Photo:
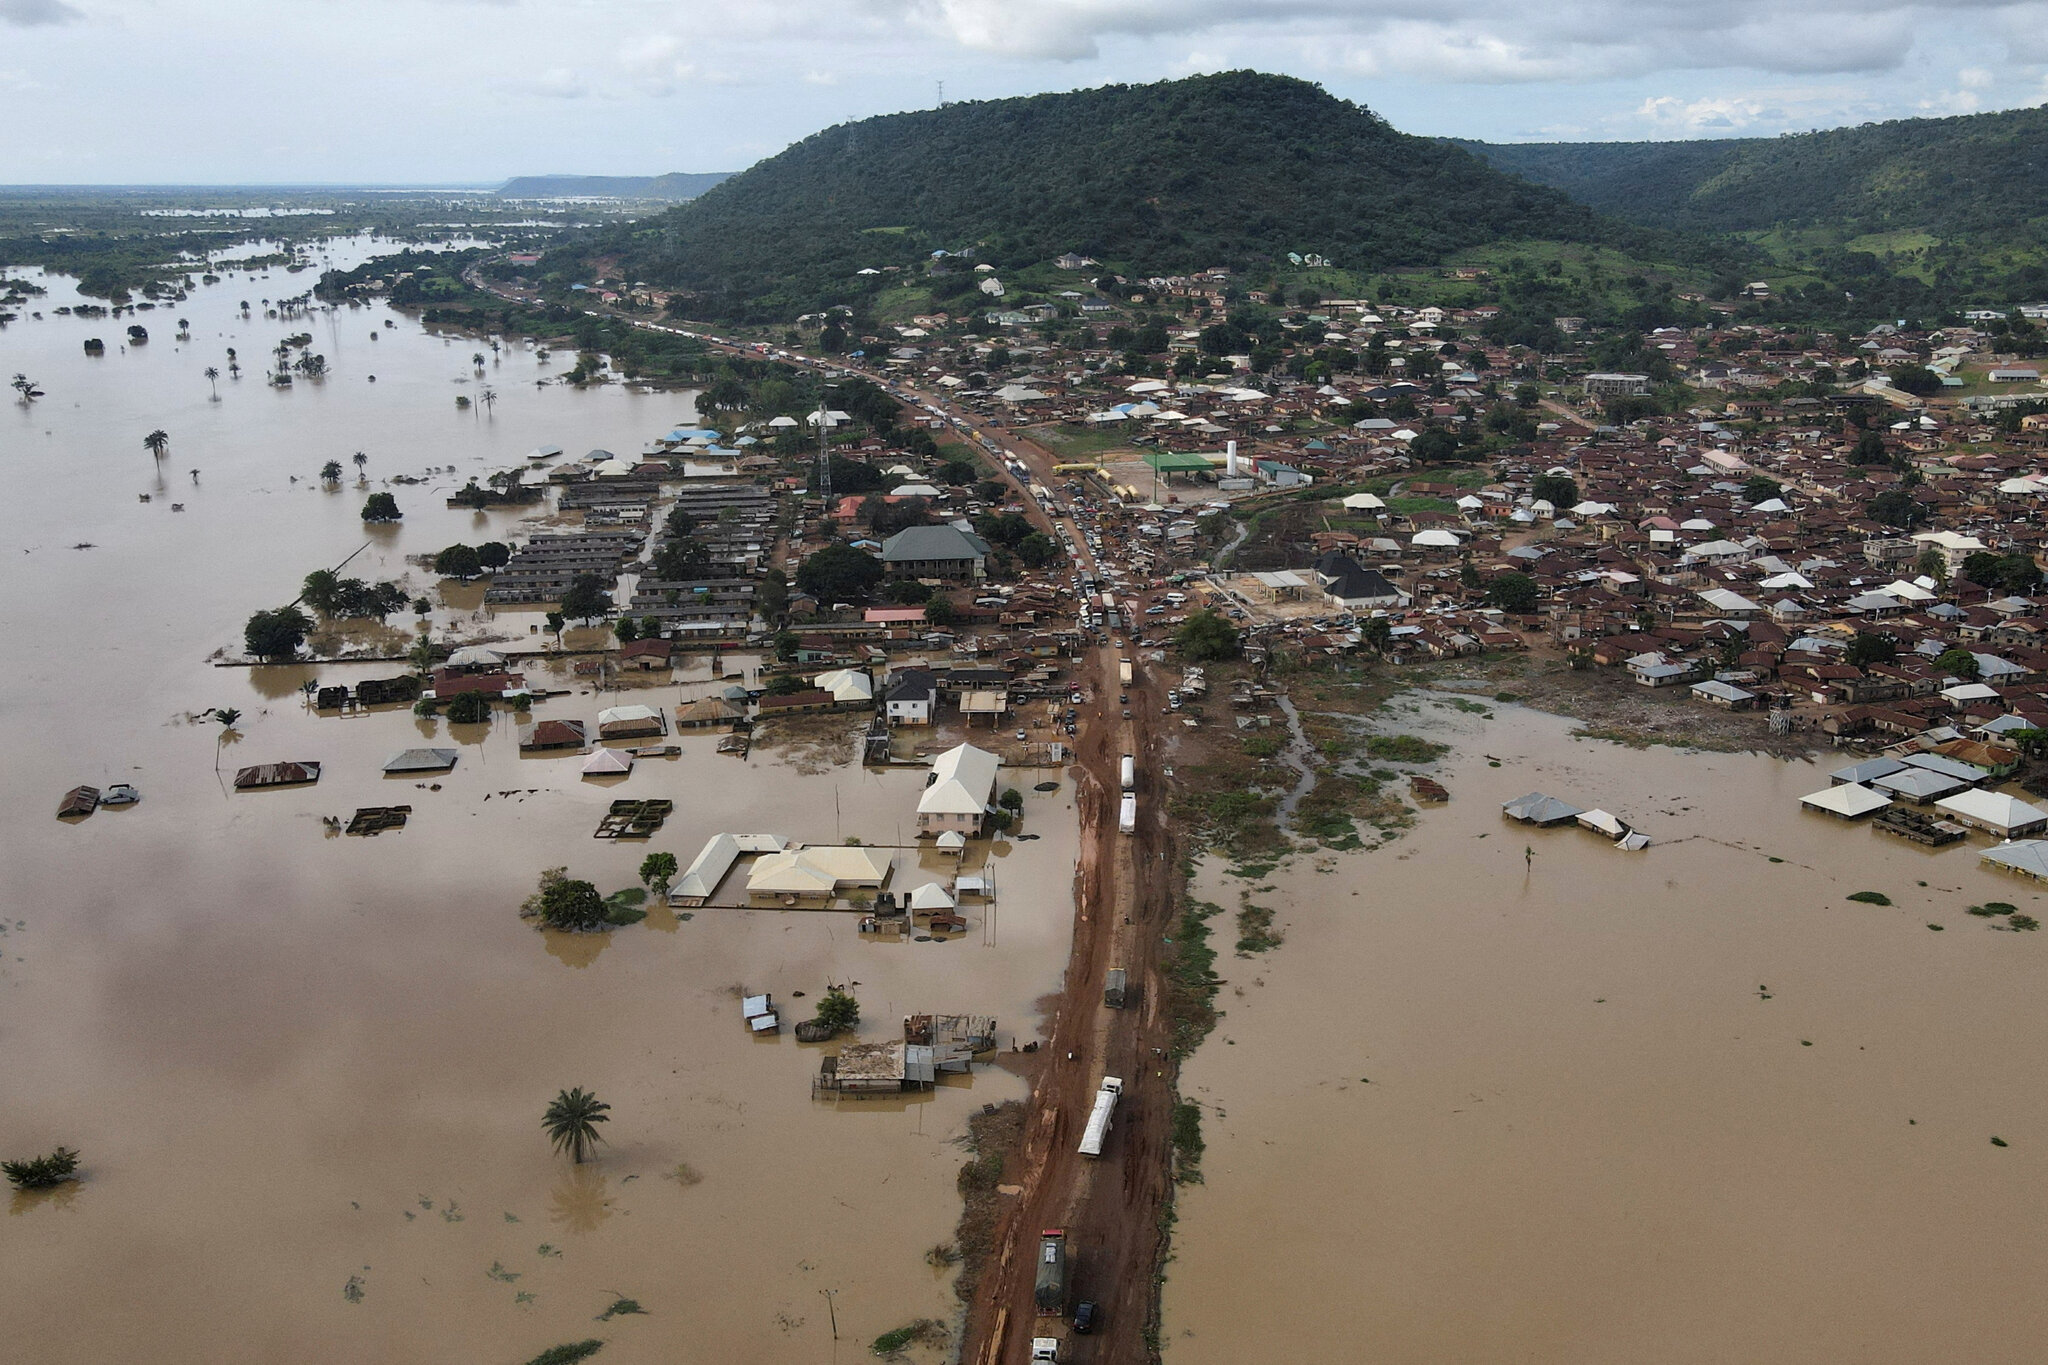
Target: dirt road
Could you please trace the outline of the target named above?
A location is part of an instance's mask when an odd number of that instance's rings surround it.
[[[1169,891],[1172,849],[1160,815],[1161,776],[1150,737],[1164,691],[1143,678],[1130,689],[1132,720],[1120,719],[1115,649],[1106,647],[1087,658],[1094,691],[1083,713],[1076,779],[1083,838],[1075,883],[1075,933],[1065,983],[1047,1030],[1047,1056],[1027,1108],[1023,1168],[1004,1177],[1022,1188],[999,1228],[996,1257],[970,1306],[961,1359],[986,1365],[1027,1359],[1032,1336],[1066,1337],[1062,1360],[1132,1362],[1151,1359],[1146,1332],[1154,1314],[1153,1273],[1162,1250],[1159,1213],[1168,1194],[1172,1102],[1167,1023],[1160,1009],[1159,955],[1171,913]],[[1039,1315],[1034,1299],[1036,1253],[1042,1229],[1065,1228],[1072,1271],[1070,1304],[1089,1299],[1099,1304],[1100,1326],[1093,1336],[1072,1336],[1064,1319]],[[1076,1149],[1096,1090],[1104,1074],[1122,1077],[1125,1087],[1102,1158],[1083,1158]],[[1133,837],[1117,832],[1122,753],[1138,755],[1139,826]],[[1122,1011],[1104,1007],[1101,994],[1106,971],[1124,966],[1137,994]]]

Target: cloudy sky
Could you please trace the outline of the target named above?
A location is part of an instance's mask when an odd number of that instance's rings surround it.
[[[823,126],[846,120],[948,100],[996,97],[1247,67],[1299,75],[1376,109],[1405,131],[1503,140],[1676,138],[1771,134],[1885,118],[2033,106],[2048,99],[2048,0],[1089,0],[259,0],[0,0],[0,183],[472,183],[537,172],[641,173],[738,169]]]

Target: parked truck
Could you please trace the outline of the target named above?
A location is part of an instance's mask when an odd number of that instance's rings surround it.
[[[1051,1313],[1064,1313],[1068,1283],[1068,1264],[1065,1229],[1044,1229],[1041,1235],[1041,1247],[1035,1281],[1035,1300],[1040,1310]]]
[[[1093,1158],[1100,1157],[1111,1128],[1114,1113],[1123,1084],[1120,1078],[1105,1077],[1096,1095],[1093,1108],[1078,1150],[1081,1155]]]
[[[1032,1341],[1031,1362],[1036,1365],[1042,1362],[1048,1362],[1057,1365],[1059,1342],[1057,1338],[1035,1337]]]
[[[1119,819],[1119,831],[1124,834],[1134,834],[1137,821],[1137,803],[1135,793],[1125,793],[1121,799]]]
[[[1106,1007],[1121,1009],[1126,1004],[1127,974],[1125,968],[1110,968],[1106,975],[1103,998]]]
[[[1127,687],[1133,682],[1134,676],[1132,660],[1126,657],[1121,657],[1118,662],[1119,683]]]
[[[1131,754],[1122,754],[1120,767],[1121,791],[1125,793],[1133,793],[1136,788],[1135,757]]]

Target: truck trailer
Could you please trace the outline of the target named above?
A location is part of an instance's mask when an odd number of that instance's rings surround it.
[[[1135,793],[1125,793],[1121,799],[1119,819],[1119,831],[1124,834],[1134,834],[1137,821],[1137,805]]]
[[[1123,754],[1121,758],[1120,769],[1121,791],[1125,793],[1132,793],[1136,790],[1135,757],[1131,754]]]
[[[1118,659],[1119,682],[1125,686],[1129,686],[1133,681],[1134,675],[1132,661],[1126,657]]]
[[[1105,1077],[1096,1095],[1093,1108],[1078,1150],[1081,1155],[1093,1158],[1100,1157],[1111,1128],[1114,1113],[1123,1084],[1120,1078]]]
[[[1108,969],[1105,979],[1103,1000],[1106,1007],[1120,1009],[1125,1007],[1127,991],[1127,972],[1123,967]]]
[[[1064,1313],[1067,1295],[1068,1265],[1066,1249],[1066,1234],[1064,1229],[1044,1229],[1041,1234],[1041,1249],[1035,1278],[1035,1300],[1040,1310],[1050,1313]]]

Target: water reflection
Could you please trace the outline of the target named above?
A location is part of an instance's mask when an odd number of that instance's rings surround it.
[[[581,969],[589,966],[608,946],[612,935],[608,933],[571,933],[554,930],[541,930],[547,953],[570,967]]]
[[[278,700],[298,694],[306,684],[316,682],[317,671],[310,665],[253,667],[247,670],[251,687],[258,695],[270,700]]]
[[[61,1185],[47,1189],[23,1189],[14,1191],[10,1201],[9,1211],[11,1216],[21,1216],[39,1207],[47,1207],[59,1210],[70,1210],[75,1204],[84,1183],[72,1180]]]
[[[608,1188],[608,1180],[594,1164],[572,1165],[566,1177],[550,1193],[549,1219],[575,1233],[591,1233],[617,1212]]]

